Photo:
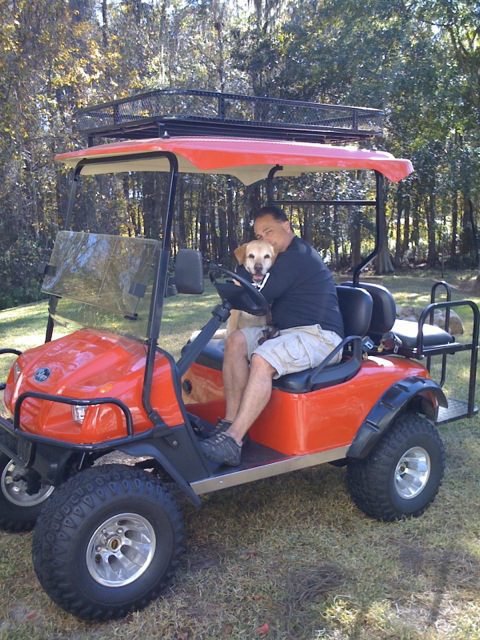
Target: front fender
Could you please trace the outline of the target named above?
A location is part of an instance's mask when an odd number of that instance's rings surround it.
[[[181,474],[162,452],[157,447],[150,443],[144,442],[139,442],[121,446],[119,449],[122,452],[135,457],[139,457],[148,456],[154,458],[188,498],[194,506],[198,507],[202,504],[200,499],[193,490],[190,485]]]
[[[448,402],[444,393],[438,384],[432,380],[416,376],[411,376],[394,384],[385,392],[377,403],[371,410],[359,429],[352,443],[347,452],[347,458],[366,458],[392,422],[415,397],[422,400],[421,409],[430,418],[435,420],[438,413],[438,407],[435,407],[432,401],[432,394],[437,400],[439,406],[448,407]]]

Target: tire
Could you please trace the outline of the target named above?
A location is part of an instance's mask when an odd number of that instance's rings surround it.
[[[445,464],[445,454],[443,444],[436,428],[425,418],[413,413],[406,413],[397,418],[366,459],[353,459],[349,461],[347,469],[347,482],[349,491],[354,502],[366,515],[384,521],[392,521],[421,515],[434,499],[442,482]]]
[[[32,529],[44,504],[54,491],[54,486],[47,484],[41,484],[39,490],[31,495],[27,491],[27,485],[26,474],[35,472],[18,465],[0,450],[0,528],[6,531],[13,532],[27,531]],[[0,431],[0,441],[11,449],[15,451],[15,439],[5,432]]]
[[[108,620],[122,617],[134,610],[142,609],[168,585],[178,562],[178,558],[183,548],[183,523],[179,509],[162,483],[144,471],[123,465],[116,464],[95,467],[79,473],[59,488],[47,503],[38,520],[33,534],[33,564],[40,583],[52,600],[65,610],[84,620]]]

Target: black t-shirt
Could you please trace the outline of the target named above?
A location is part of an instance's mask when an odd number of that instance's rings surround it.
[[[286,251],[279,253],[268,275],[267,280],[261,291],[271,306],[272,319],[273,325],[279,329],[284,329],[300,326],[320,324],[322,329],[336,332],[340,337],[344,336],[343,322],[339,307],[335,284],[331,273],[324,263],[318,252],[300,238],[295,237],[290,244]]]

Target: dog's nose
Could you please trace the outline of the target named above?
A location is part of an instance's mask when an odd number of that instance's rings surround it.
[[[256,273],[262,273],[263,269],[263,267],[261,263],[257,263],[254,265],[254,269]]]

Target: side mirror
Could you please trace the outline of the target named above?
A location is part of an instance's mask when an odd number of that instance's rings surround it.
[[[175,283],[178,293],[191,294],[202,294],[204,290],[204,282],[203,273],[202,256],[200,252],[190,249],[180,249],[177,255],[175,263]]]

